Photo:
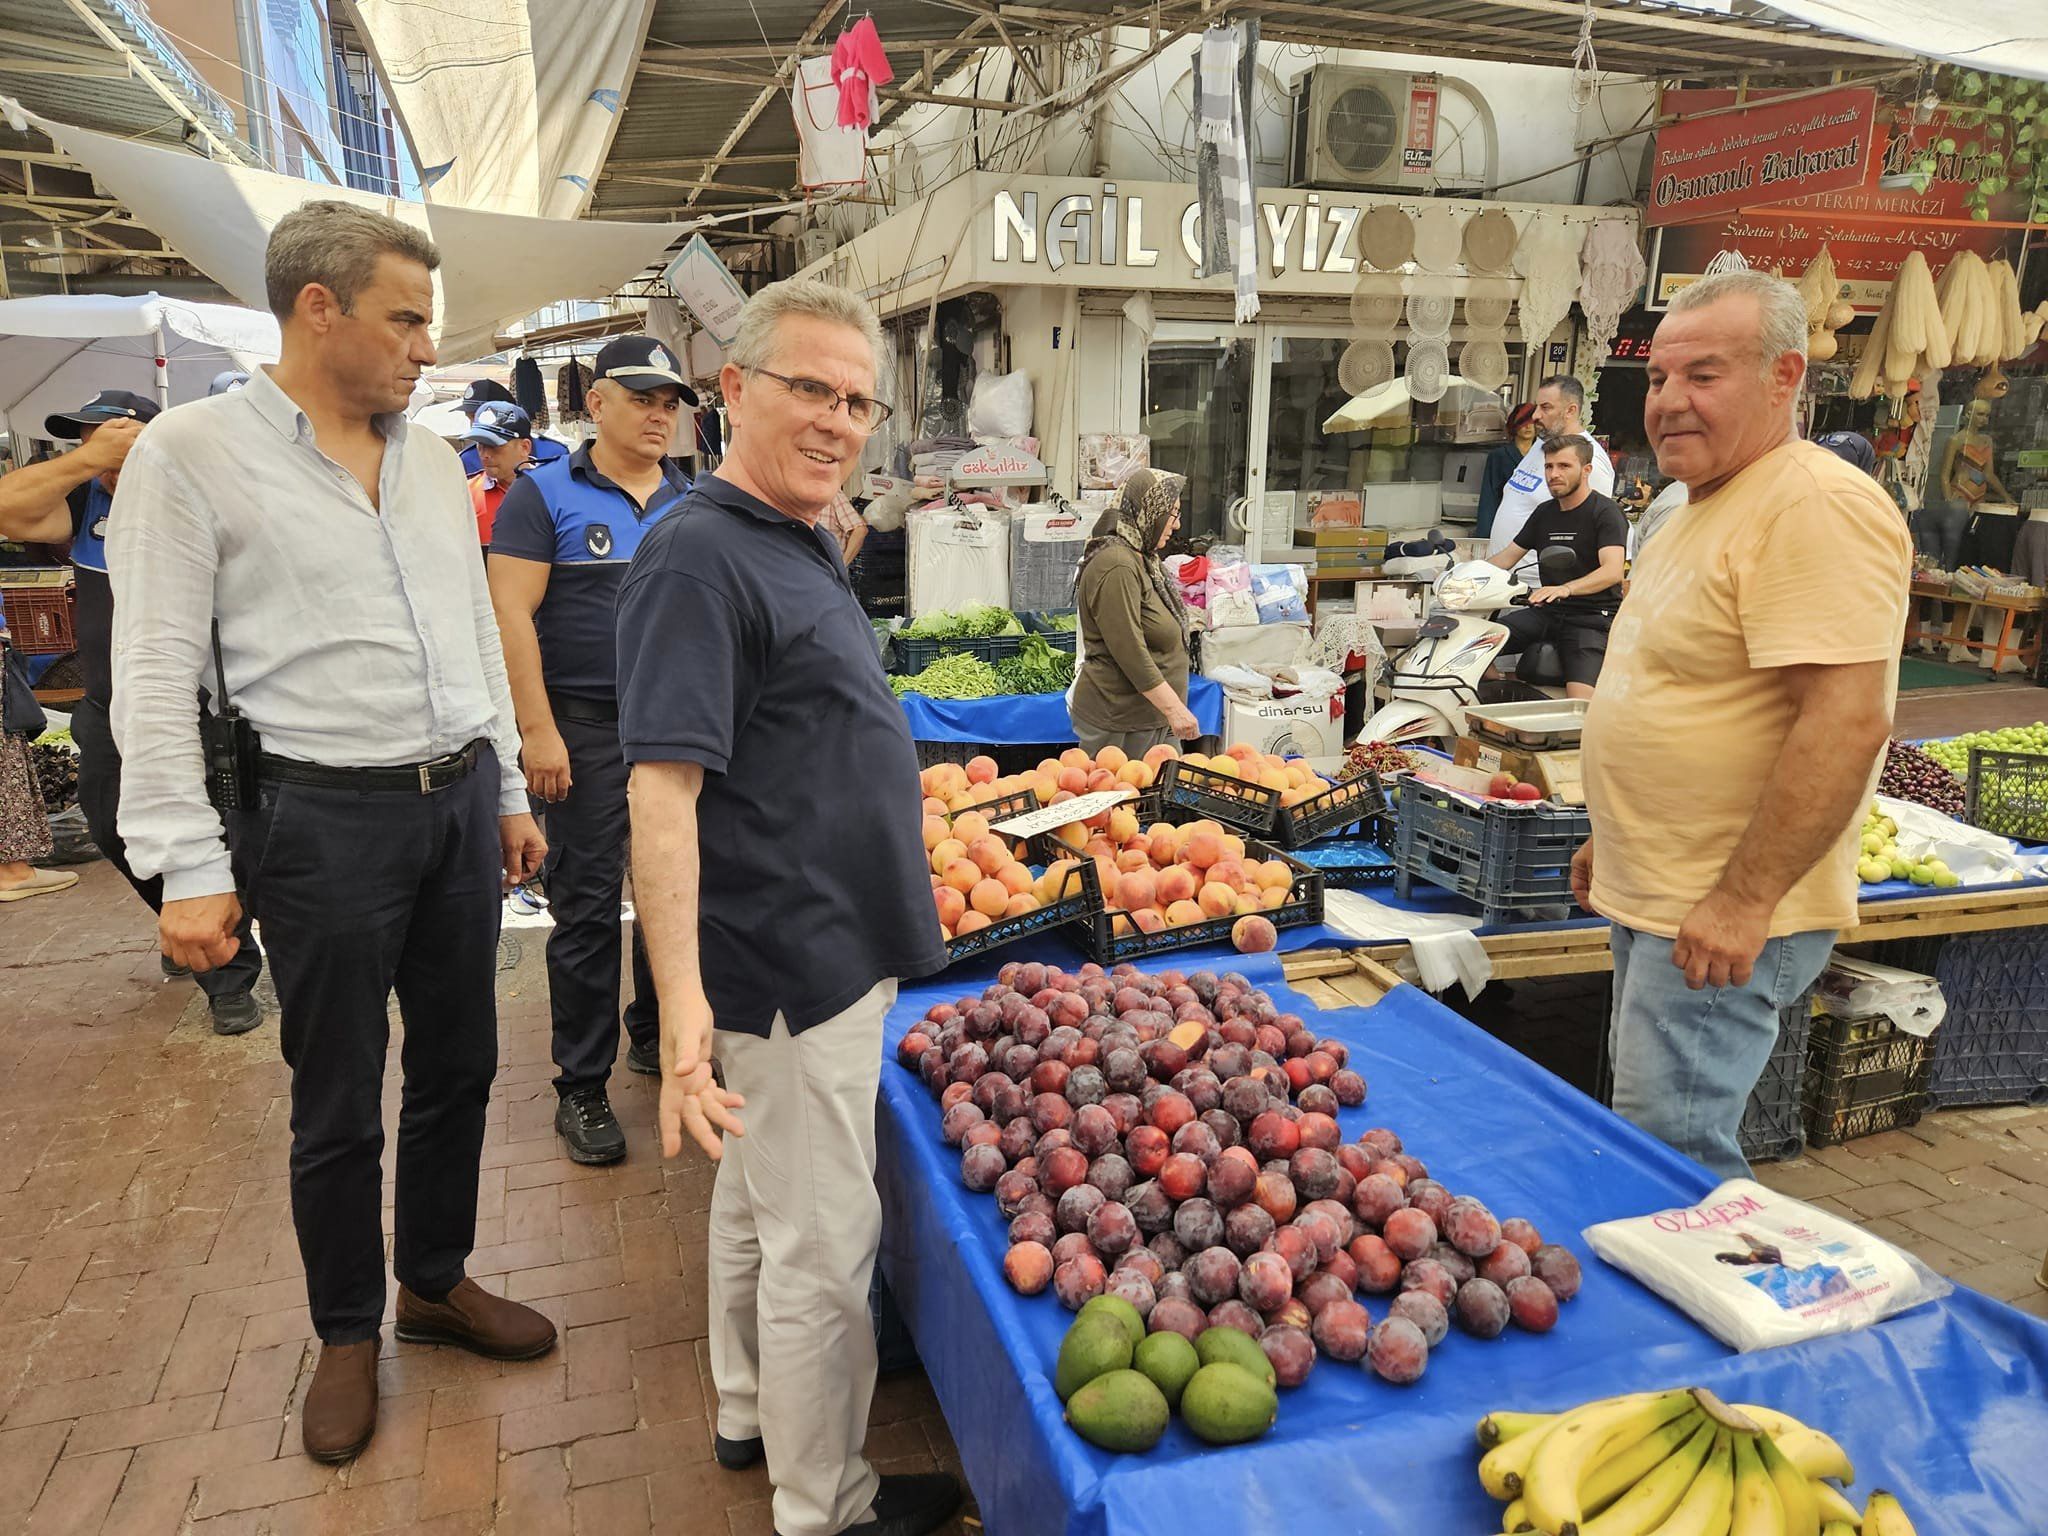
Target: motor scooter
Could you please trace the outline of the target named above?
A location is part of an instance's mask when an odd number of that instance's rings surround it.
[[[1551,641],[1539,641],[1522,652],[1512,681],[1488,681],[1488,669],[1501,658],[1511,632],[1490,616],[1508,607],[1525,605],[1530,592],[1509,573],[1483,560],[1454,565],[1433,584],[1430,607],[1413,644],[1389,658],[1385,679],[1391,698],[1362,725],[1357,740],[1403,744],[1434,740],[1445,747],[1466,733],[1465,708],[1484,702],[1562,696],[1564,682],[1560,657]],[[1546,580],[1562,579],[1572,560],[1567,550],[1547,550],[1539,563]]]

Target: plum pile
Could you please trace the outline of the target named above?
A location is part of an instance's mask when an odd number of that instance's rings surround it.
[[[1956,819],[1964,817],[1966,806],[1965,788],[1962,780],[1928,752],[1909,743],[1892,740],[1877,788],[1879,794],[1920,804]]]
[[[940,1136],[961,1151],[960,1176],[969,1189],[992,1194],[1009,1225],[1004,1277],[1022,1295],[1051,1291],[1072,1311],[1105,1294],[1130,1303],[1152,1332],[1175,1331],[1193,1342],[1211,1327],[1236,1328],[1261,1343],[1282,1386],[1299,1386],[1319,1358],[1362,1364],[1390,1382],[1414,1382],[1453,1325],[1476,1338],[1496,1338],[1510,1326],[1547,1333],[1581,1285],[1578,1261],[1518,1216],[1500,1220],[1478,1199],[1453,1193],[1385,1127],[1344,1142],[1337,1113],[1363,1104],[1368,1091],[1343,1042],[1321,1037],[1240,975],[1009,963],[981,996],[933,1006],[899,1043],[898,1058],[940,1100]]]

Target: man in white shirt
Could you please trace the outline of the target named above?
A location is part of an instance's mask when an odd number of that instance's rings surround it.
[[[386,1294],[380,1202],[388,996],[396,990],[405,1027],[395,1195],[396,1336],[506,1359],[529,1359],[554,1347],[553,1323],[468,1281],[487,1102],[497,1063],[494,981],[501,884],[531,877],[546,849],[527,807],[509,692],[464,477],[452,451],[402,415],[419,371],[432,363],[433,246],[405,224],[338,202],[314,201],[279,222],[265,254],[268,302],[282,324],[282,359],[235,391],[167,411],[126,459],[109,538],[115,602],[113,726],[126,762],[118,823],[137,874],[164,879],[160,940],[168,958],[203,973],[232,959],[244,899],[261,924],[280,999],[282,1052],[292,1069],[291,1198],[321,1357],[302,1412],[303,1445],[316,1460],[346,1461],[367,1445],[376,1424],[376,1362]],[[194,697],[214,680],[217,639],[228,699],[260,738],[228,817],[233,854],[210,798]]]
[[[1544,472],[1544,443],[1553,438],[1583,435],[1592,444],[1594,457],[1587,476],[1592,490],[1603,496],[1613,496],[1615,477],[1610,457],[1584,423],[1586,399],[1583,385],[1575,376],[1559,375],[1545,378],[1538,387],[1535,403],[1538,436],[1504,488],[1491,531],[1488,556],[1495,556],[1521,541],[1517,536],[1538,506],[1551,499]],[[1535,557],[1531,554],[1517,567],[1516,576],[1527,585],[1535,585]]]

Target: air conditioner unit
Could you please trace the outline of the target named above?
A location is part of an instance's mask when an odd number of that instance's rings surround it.
[[[1317,64],[1295,79],[1292,87],[1289,177],[1294,186],[1420,192],[1475,191],[1489,182],[1498,153],[1493,120],[1484,99],[1466,82],[1438,75]],[[1443,139],[1445,95],[1460,97],[1470,108],[1459,113],[1484,135],[1486,153],[1475,171],[1472,156],[1461,149],[1454,164],[1445,166],[1440,152],[1453,141]]]
[[[807,268],[831,255],[841,242],[835,231],[824,228],[812,228],[801,231],[796,240],[797,265],[799,270]]]

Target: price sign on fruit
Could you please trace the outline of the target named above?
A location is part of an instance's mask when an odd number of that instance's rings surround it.
[[[1025,838],[1098,815],[1129,799],[1135,798],[1137,790],[1126,786],[1115,789],[1106,789],[1086,794],[993,824],[993,829],[1013,838]]]

